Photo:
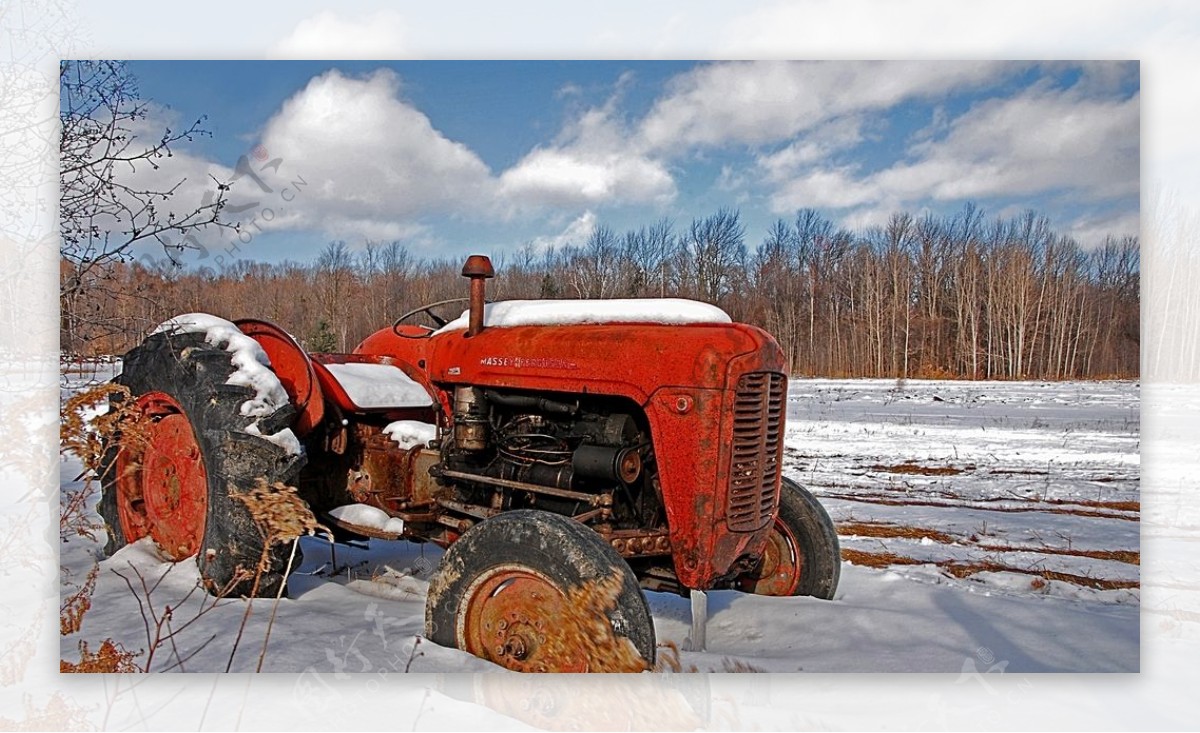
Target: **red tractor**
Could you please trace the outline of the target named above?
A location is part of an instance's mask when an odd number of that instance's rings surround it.
[[[572,588],[615,578],[620,588],[607,619],[648,663],[655,659],[654,629],[642,590],[735,589],[763,595],[833,597],[840,566],[837,538],[828,516],[811,494],[781,474],[787,389],[783,355],[774,338],[759,328],[731,321],[721,310],[689,300],[485,302],[485,280],[494,276],[490,260],[476,254],[462,269],[471,282],[468,312],[449,324],[437,313],[449,300],[415,309],[366,339],[350,354],[307,353],[285,330],[261,320],[226,321],[196,314],[172,319],[126,355],[119,381],[132,393],[143,436],[111,451],[100,510],[110,528],[108,552],[148,535],[175,561],[194,556],[212,587],[228,586],[238,569],[258,566],[264,542],[245,506],[230,497],[261,479],[296,486],[317,517],[353,535],[434,543],[447,550],[430,584],[425,618],[428,638],[517,670],[587,670],[588,657],[543,653]],[[255,592],[274,596],[284,582],[286,553],[272,553]],[[437,327],[415,324],[427,316]]]

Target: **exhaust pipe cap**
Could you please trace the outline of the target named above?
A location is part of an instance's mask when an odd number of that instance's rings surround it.
[[[474,278],[478,277],[488,279],[493,278],[495,274],[493,266],[489,258],[485,255],[470,255],[466,261],[462,270],[462,276],[470,278]]]

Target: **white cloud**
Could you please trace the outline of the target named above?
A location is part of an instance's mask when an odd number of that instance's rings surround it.
[[[544,148],[535,150],[501,175],[501,196],[518,207],[534,205],[557,206],[588,205],[611,203],[668,201],[675,193],[674,181],[662,162],[637,155],[570,147],[562,149]]]
[[[817,207],[841,209],[854,207],[877,202],[881,196],[881,190],[870,181],[857,179],[850,168],[815,169],[805,174],[797,176],[782,184],[771,197],[771,209],[776,213],[784,213],[807,207]]]
[[[872,173],[842,162],[841,154],[860,146],[895,104],[993,80],[1024,67],[1010,64],[810,63],[711,63],[675,77],[644,119],[628,121],[621,107],[631,79],[623,75],[605,104],[581,110],[550,142],[537,147],[498,176],[465,144],[446,138],[421,111],[405,100],[400,78],[386,69],[358,79],[333,70],[314,78],[287,100],[265,125],[260,139],[271,155],[285,160],[286,176],[299,175],[307,182],[302,199],[262,228],[317,228],[335,236],[412,237],[428,231],[428,216],[577,216],[575,234],[605,206],[668,203],[678,194],[674,169],[683,155],[706,154],[708,146],[752,146],[753,166],[722,165],[716,188],[739,196],[766,185],[772,212],[784,214],[809,205],[839,210],[864,223],[928,201],[1038,194],[1090,199],[1126,196],[1138,189],[1138,97],[1119,99],[1112,92],[1130,67],[1088,63],[1077,86],[1063,91],[1043,83],[1006,99],[990,99],[953,119],[939,106],[933,123],[913,134],[904,160]],[[188,185],[198,191],[209,185],[207,170],[227,179],[231,171],[181,155],[174,168],[188,167]],[[253,185],[242,180],[229,195],[233,206],[253,199]],[[548,247],[563,234],[538,239]]]
[[[628,203],[662,203],[675,196],[675,181],[664,162],[631,149],[615,113],[620,92],[629,82],[624,76],[616,83],[617,91],[605,105],[586,110],[564,128],[552,143],[536,148],[498,178],[469,147],[442,134],[421,111],[403,99],[401,80],[392,71],[380,70],[366,77],[350,77],[334,69],[314,78],[284,102],[263,127],[260,139],[265,158],[251,161],[253,170],[273,192],[261,190],[251,178],[243,177],[231,189],[225,219],[251,225],[256,232],[283,229],[319,229],[329,235],[383,239],[412,237],[428,231],[427,216],[443,215],[488,218],[585,210],[573,232],[596,218],[591,207]],[[184,175],[189,180],[177,200],[197,205],[205,191],[216,188],[208,172],[227,182],[235,171],[191,156],[177,154],[171,166],[172,184]],[[295,176],[305,181],[293,203],[283,206],[276,193]],[[138,173],[144,180],[166,186],[165,172]],[[279,171],[259,170],[268,158],[282,160]],[[270,206],[271,221],[264,221],[259,214]]]
[[[827,159],[835,153],[855,146],[863,140],[861,117],[850,116],[824,124],[777,151],[757,156],[756,164],[768,180],[774,182],[787,181],[799,172]]]
[[[286,101],[266,125],[261,140],[272,156],[282,157],[290,168],[309,182],[300,209],[309,224],[326,228],[352,226],[361,233],[410,226],[421,217],[430,213],[467,211],[490,199],[493,182],[487,166],[466,145],[450,140],[433,127],[427,116],[400,98],[399,79],[390,71],[380,70],[365,78],[350,78],[335,70],[311,79],[306,87]]]
[[[1063,188],[1084,192],[1091,197],[1108,198],[1137,194],[1139,181],[1139,94],[1126,99],[1087,99],[1073,89],[1063,91],[1035,88],[1011,98],[983,102],[954,121],[945,140],[922,143],[912,151],[921,157],[915,164],[898,166],[879,175],[879,184],[887,190],[908,193],[907,189],[923,190],[942,200],[1031,193]]]
[[[347,19],[327,10],[301,20],[289,34],[272,48],[270,56],[274,58],[295,59],[324,58],[353,59],[385,59],[396,58],[407,54],[405,23],[399,14],[391,10],[382,10],[357,18]]]
[[[1094,249],[1103,245],[1105,238],[1111,236],[1118,238],[1125,236],[1139,236],[1140,218],[1138,211],[1114,211],[1091,215],[1087,215],[1070,222],[1066,229],[1066,233],[1073,237],[1084,249]]]
[[[675,182],[664,161],[641,150],[618,117],[617,109],[623,91],[630,81],[629,75],[622,75],[616,84],[616,91],[603,105],[585,110],[578,118],[566,125],[553,144],[536,148],[500,176],[500,197],[514,210],[544,206],[568,207],[628,203],[664,203],[671,200],[676,192]]]
[[[596,214],[592,210],[587,210],[571,222],[561,231],[555,234],[535,237],[531,243],[535,252],[542,252],[567,246],[582,246],[596,229],[598,222]]]
[[[646,148],[653,150],[680,150],[692,146],[713,146],[735,143],[754,145],[777,143],[839,117],[871,110],[882,110],[909,98],[938,95],[954,89],[981,84],[1017,69],[1017,64],[985,62],[930,63],[926,62],[726,62],[701,66],[670,81],[668,94],[658,100],[638,130]]]
[[[892,216],[902,209],[896,206],[885,204],[877,204],[856,209],[849,211],[838,220],[839,225],[851,231],[864,231],[869,228],[884,228]]]
[[[999,196],[1062,195],[1096,201],[1137,195],[1139,184],[1139,94],[1126,99],[1084,97],[1078,88],[1062,90],[1038,86],[1009,98],[984,101],[950,122],[944,136],[935,140],[922,139],[909,148],[909,159],[873,173],[861,174],[849,167],[834,167],[817,163],[805,167],[803,157],[787,149],[779,156],[759,159],[767,180],[781,181],[771,198],[772,209],[781,213],[805,206],[892,208],[911,205],[929,199],[945,201],[980,199]],[[796,172],[788,179],[784,175],[789,169]]]

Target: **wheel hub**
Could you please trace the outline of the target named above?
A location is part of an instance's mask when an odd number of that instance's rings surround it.
[[[178,402],[164,392],[150,392],[138,398],[136,408],[140,417],[130,429],[117,457],[118,517],[127,541],[134,541],[149,534],[171,560],[182,560],[197,553],[202,543],[207,509],[207,475],[201,450],[189,420]]]
[[[763,554],[758,570],[742,582],[743,590],[760,595],[777,596],[789,596],[794,594],[799,585],[803,570],[803,557],[799,550],[799,545],[792,533],[784,523],[777,519],[774,524]]]
[[[513,670],[527,672],[584,672],[588,669],[587,651],[562,645],[563,629],[554,625],[563,619],[567,601],[566,596],[550,579],[526,567],[506,566],[494,569],[477,580],[468,591],[459,625],[459,646],[466,651]]]

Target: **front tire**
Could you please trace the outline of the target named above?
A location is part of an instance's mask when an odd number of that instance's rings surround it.
[[[253,579],[262,558],[263,537],[245,505],[230,496],[230,492],[250,490],[258,478],[291,484],[298,475],[304,459],[246,430],[257,419],[240,415],[241,404],[255,394],[248,388],[225,383],[235,369],[227,352],[205,341],[203,333],[153,334],[126,355],[122,372],[114,381],[128,387],[134,400],[132,422],[127,424],[104,460],[101,477],[103,489],[99,510],[108,527],[107,555],[148,535],[173,562],[196,556],[202,579],[210,592],[224,591],[233,595],[275,596],[281,589],[286,556],[279,547],[269,552],[256,588]],[[257,418],[258,429],[270,434],[286,426],[293,411],[287,404],[271,415]]]
[[[785,476],[782,480],[779,509],[762,561],[757,571],[739,579],[738,586],[741,590],[759,595],[780,596],[811,596],[823,599],[832,599],[838,586],[841,564],[840,549],[835,528],[828,514],[818,500],[808,491]]]
[[[592,530],[568,518],[542,511],[520,510],[503,513],[474,526],[450,547],[430,584],[426,613],[426,636],[435,643],[463,650],[512,670],[532,672],[640,671],[654,665],[655,637],[649,609],[632,571],[621,557]],[[614,592],[612,607],[604,613],[579,602],[581,595],[601,586]]]

